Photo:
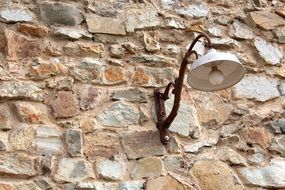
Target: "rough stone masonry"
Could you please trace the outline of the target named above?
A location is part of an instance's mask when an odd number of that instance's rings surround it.
[[[115,1],[99,0],[0,0],[0,190],[78,190],[82,189],[99,190],[252,190],[285,189],[285,0],[121,0]],[[169,145],[162,146],[155,124],[152,89],[159,87],[163,88],[177,76],[180,62],[187,48],[194,38],[202,30],[210,36],[216,49],[234,53],[246,67],[247,73],[243,80],[232,88],[217,92],[202,92],[191,89],[185,81],[179,113],[170,129],[173,137]],[[202,39],[195,48],[199,55],[204,54],[206,50]],[[168,112],[172,106],[173,97],[166,104]]]

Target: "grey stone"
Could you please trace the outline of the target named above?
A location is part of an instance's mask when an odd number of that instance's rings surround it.
[[[54,179],[57,181],[70,182],[79,182],[90,178],[94,178],[94,176],[91,164],[88,163],[84,160],[80,158],[62,158],[59,162],[58,168],[54,175]]]
[[[11,175],[16,176],[20,178],[25,178],[37,175],[38,173],[37,169],[36,171],[36,166],[37,160],[35,157],[27,156],[28,155],[22,153],[20,154],[14,153],[16,154],[1,154],[0,157],[0,172],[1,176],[4,175]]]
[[[116,127],[132,125],[137,124],[139,119],[139,114],[138,109],[134,107],[129,105],[122,102],[116,102],[106,109],[101,113],[100,113],[98,117],[97,117],[99,122],[103,125]]]
[[[283,135],[281,136],[272,138],[268,148],[270,150],[273,152],[277,152],[278,153],[282,156],[285,156],[285,136]]]
[[[216,37],[224,37],[226,34],[226,27],[218,25],[213,25],[211,26],[207,29],[207,30],[210,35]]]
[[[275,36],[276,36],[279,43],[284,44],[285,42],[285,27],[278,27],[275,31]]]
[[[92,85],[87,84],[83,84],[82,86],[81,84],[78,90],[78,95],[80,100],[79,101],[80,109],[83,110],[87,110],[92,109],[94,108],[97,101],[96,101],[99,95],[99,93],[96,87]]]
[[[184,161],[182,157],[181,156],[173,155],[169,155],[171,156],[167,156],[164,160],[163,159],[165,167],[167,171],[176,172],[177,172],[181,169],[182,169]]]
[[[159,42],[159,38],[157,34],[158,33],[149,33],[145,32],[145,34],[144,32],[141,40],[143,45],[148,52],[156,52],[160,50],[161,46]]]
[[[219,15],[221,16],[217,16],[215,20],[214,19],[215,23],[226,26],[232,21],[231,18],[225,15]]]
[[[43,174],[49,173],[53,170],[55,163],[55,157],[50,155],[46,155],[42,157],[41,161],[40,166],[42,170]]]
[[[278,82],[276,79],[265,77],[267,76],[259,75],[248,75],[244,77],[244,79],[237,84],[234,89],[234,93],[236,97],[241,98],[255,99],[255,100],[263,102],[274,98],[278,97],[280,94],[277,88]]]
[[[269,165],[263,167],[255,168],[243,168],[239,170],[239,172],[245,180],[245,183],[251,185],[260,186],[266,188],[284,188],[285,186],[284,176],[285,176],[285,159],[275,158],[273,159],[272,159]]]
[[[232,149],[228,147],[225,147],[221,149],[217,152],[217,154],[220,160],[224,161],[228,161],[231,165],[237,165],[246,166],[246,159],[240,154]]]
[[[191,5],[187,7],[176,9],[176,11],[178,14],[194,18],[198,18],[207,17],[209,13],[209,9],[207,5],[202,3],[198,5]]]
[[[180,47],[174,44],[169,44],[164,47],[162,47],[162,51],[166,54],[172,54],[170,55],[175,54],[179,54],[181,52]]]
[[[37,186],[39,186],[41,189],[46,190],[52,189],[52,185],[49,179],[50,178],[40,177],[38,178],[33,180]]]
[[[87,189],[104,190],[117,190],[119,189],[119,185],[118,183],[110,182],[104,182],[96,181],[94,182],[81,182],[77,183],[76,187],[80,189]]]
[[[243,125],[240,123],[230,123],[232,124],[223,125],[220,132],[221,137],[226,138],[224,137],[229,137],[234,133],[241,129],[242,127],[243,129]]]
[[[142,180],[135,180],[131,181],[125,181],[120,183],[119,186],[119,190],[143,190],[144,188],[144,182],[146,181]]]
[[[103,160],[96,163],[97,172],[98,172],[100,176],[106,179],[113,180],[122,180],[124,175],[124,170],[125,170],[124,166],[121,162],[117,161],[108,160],[107,158],[107,160]]]
[[[152,6],[145,5],[144,7],[137,7],[139,6],[130,7],[127,9],[126,10],[126,19],[127,17],[126,26],[126,31],[129,32],[134,32],[134,31],[139,29],[150,28],[155,27],[160,25],[160,22],[158,14]]]
[[[210,135],[207,137],[202,138],[193,143],[184,145],[183,148],[185,152],[194,153],[200,152],[201,148],[205,147],[209,147],[213,146],[217,144],[219,139],[219,136],[214,134],[215,135]]]
[[[89,38],[89,39],[93,37],[92,35],[85,30],[83,29],[68,27],[59,27],[61,28],[57,28],[55,31],[56,34],[63,36],[70,39],[71,39],[88,38]]]
[[[0,11],[0,17],[5,20],[4,21],[8,23],[21,22],[31,22],[33,19],[32,13],[29,11],[23,9],[13,8],[6,8]]]
[[[126,35],[125,24],[124,25],[125,20],[123,19],[106,17],[102,17],[97,15],[87,15],[86,18],[86,20],[88,27],[89,32],[94,33],[112,34],[115,35]]]
[[[282,96],[285,96],[285,82],[281,82],[278,86],[278,88]]]
[[[66,132],[66,138],[67,150],[69,154],[73,157],[78,156],[82,154],[82,143],[81,132],[77,130],[72,129],[68,129]]]
[[[215,48],[219,48],[223,49],[223,48],[225,49],[238,47],[239,45],[236,40],[229,38],[215,38],[211,39],[213,47]]]
[[[5,143],[0,140],[0,151],[6,150],[7,147],[5,146],[7,145],[3,144]]]
[[[142,131],[138,132],[135,132],[129,133],[123,136],[122,143],[126,152],[128,158],[131,159],[143,158],[144,157],[159,155],[163,155],[166,153],[164,147],[160,141],[159,133],[158,132],[150,131]],[[152,147],[151,149],[148,147]]]
[[[133,88],[129,89],[116,91],[113,93],[112,98],[114,100],[121,100],[133,102],[138,102],[142,103],[147,102],[147,96],[145,91],[139,88]]]
[[[46,86],[49,88],[54,88],[58,90],[71,90],[72,87],[74,83],[74,79],[71,77],[57,76],[59,77],[50,78],[46,80]]]
[[[231,27],[230,31],[230,35],[235,38],[240,39],[252,39],[254,36],[254,34],[250,27],[249,28],[246,24],[239,22],[241,21],[234,21]]]
[[[39,88],[36,84],[37,83],[22,81],[6,81],[0,83],[0,98],[3,99],[25,99],[37,101],[42,101],[44,100],[46,95],[43,90]]]
[[[285,119],[281,118],[283,119],[274,120],[276,121],[271,121],[271,122],[267,124],[267,126],[274,134],[278,134],[285,133]]]
[[[271,65],[275,65],[280,63],[283,57],[283,55],[282,50],[281,50],[277,47],[276,47],[264,40],[259,38],[254,40],[254,45],[257,50],[259,54],[265,62]]]
[[[175,66],[176,64],[176,60],[172,58],[160,55],[150,55],[145,54],[141,55],[135,56],[132,57],[132,61],[135,63],[143,63],[148,66],[159,67]]]
[[[181,29],[183,30],[187,28],[184,22],[180,20],[172,18],[168,18],[164,20],[164,26],[165,28],[176,29]]]
[[[175,5],[175,0],[161,0],[161,3],[163,8],[168,10],[172,10],[173,8],[174,3]]]
[[[80,10],[68,4],[60,3],[51,3],[43,2],[45,3],[40,3],[39,8],[40,12],[40,16],[41,18],[45,23],[50,25],[59,24],[72,26],[80,24],[83,20],[83,18],[80,12]]]
[[[249,163],[252,164],[257,165],[261,165],[266,159],[265,155],[261,152],[256,152],[258,153],[255,153],[249,156],[248,159]]]

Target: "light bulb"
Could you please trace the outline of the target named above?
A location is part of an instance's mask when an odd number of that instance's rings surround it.
[[[213,67],[211,72],[209,74],[208,78],[211,84],[215,85],[219,85],[224,81],[224,77],[223,73],[219,70],[218,71],[217,67]]]

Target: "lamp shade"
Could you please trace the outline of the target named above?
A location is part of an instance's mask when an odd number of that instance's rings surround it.
[[[240,81],[243,77],[245,73],[245,69],[242,64],[235,55],[228,53],[218,52],[214,49],[210,49],[206,54],[200,57],[192,63],[190,71],[188,77],[188,81],[189,85],[195,89],[205,91],[215,91],[225,89],[230,87],[234,85]]]

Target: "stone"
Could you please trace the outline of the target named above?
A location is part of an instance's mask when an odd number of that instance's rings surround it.
[[[50,88],[60,90],[71,90],[74,83],[74,79],[72,77],[58,76],[57,77],[49,78],[45,80],[46,84],[47,87]]]
[[[280,96],[280,94],[277,87],[278,83],[277,79],[267,77],[263,75],[246,75],[234,88],[234,93],[235,97],[239,98],[243,98],[254,99],[261,102],[264,102],[268,100],[273,99],[279,96]]]
[[[65,136],[67,147],[67,151],[72,157],[79,156],[82,154],[82,143],[81,132],[77,130],[72,129],[68,129]]]
[[[160,176],[162,177],[151,178],[147,181],[146,188],[146,190],[169,190],[173,189],[182,190],[186,190],[190,189],[186,187],[180,182],[176,179],[170,176]]]
[[[27,181],[23,182],[15,183],[14,185],[17,190],[40,190],[39,188],[34,182],[30,181]]]
[[[266,155],[265,157],[264,153],[260,152],[257,152],[253,154],[248,157],[248,162],[253,165],[262,165],[262,162],[263,164],[266,160]]]
[[[138,132],[135,132],[129,133],[123,136],[122,141],[125,151],[127,155],[128,159],[135,159],[152,156],[156,156],[163,155],[166,153],[163,145],[161,144],[159,134],[158,132],[150,131],[142,131]],[[151,149],[147,148],[149,147],[153,147]]]
[[[78,41],[74,42],[70,42],[66,44],[63,48],[64,51],[66,55],[74,57],[78,56],[81,57],[101,57],[105,50],[104,49],[104,45],[100,43],[87,42],[83,41]]]
[[[31,12],[27,10],[16,8],[5,8],[0,11],[0,15],[1,19],[2,19],[7,23],[24,22],[31,22],[33,20],[33,16]]]
[[[270,122],[267,124],[267,128],[271,130],[274,134],[280,134],[285,133],[285,119],[283,118],[281,119],[275,120]]]
[[[55,118],[59,119],[72,117],[77,115],[79,110],[78,100],[77,100],[75,95],[72,92],[68,91],[59,91],[57,94],[57,96],[53,103],[51,105],[52,113]]]
[[[83,189],[88,189],[105,190],[117,190],[119,189],[119,185],[118,183],[110,182],[102,182],[98,181],[92,182],[93,181],[89,181],[85,182],[81,182],[77,183],[76,188]]]
[[[254,34],[250,27],[249,27],[245,24],[239,21],[235,20],[231,26],[230,30],[230,34],[233,38],[240,39],[253,39],[254,35]]]
[[[201,148],[205,147],[209,147],[213,146],[217,144],[219,139],[219,136],[215,134],[209,134],[208,136],[198,140],[196,142],[189,144],[185,144],[183,147],[183,148],[185,152],[194,153],[198,153],[201,149]]]
[[[283,135],[281,136],[272,138],[268,148],[271,151],[277,153],[284,157],[285,155],[285,136]]]
[[[220,15],[216,17],[214,21],[216,23],[221,25],[226,26],[231,23],[232,19],[228,16],[224,15]]]
[[[12,111],[10,107],[6,104],[0,104],[0,130],[4,130],[4,131],[12,129],[13,126],[15,125],[13,121],[15,121],[14,118],[14,114],[13,116]]]
[[[80,158],[62,158],[59,162],[58,168],[54,175],[54,179],[57,181],[64,182],[78,182],[83,181],[87,179],[94,178],[94,175],[91,164]]]
[[[280,63],[283,58],[283,54],[281,50],[277,47],[274,47],[273,45],[262,39],[255,39],[254,41],[254,45],[262,59],[268,64],[271,65],[275,65]]]
[[[122,46],[122,44],[114,44],[112,45],[111,45],[109,49],[110,51],[110,56],[116,58],[121,58],[128,53],[127,49]]]
[[[145,49],[149,52],[155,52],[159,51],[161,47],[159,41],[157,33],[143,33],[142,40],[141,39],[143,46],[144,44]]]
[[[226,34],[226,27],[218,25],[211,25],[207,30],[207,31],[211,36],[218,37],[224,37]]]
[[[138,109],[130,105],[126,104],[122,102],[116,102],[99,114],[97,118],[99,122],[103,125],[108,126],[118,127],[123,126],[133,125],[138,124],[139,116],[139,114]]]
[[[99,95],[98,89],[95,86],[87,84],[84,84],[80,86],[78,90],[79,103],[81,111],[82,110],[86,110],[93,109],[95,105],[97,99]]]
[[[6,183],[4,183],[0,182],[0,190],[15,190],[15,187],[13,185]]]
[[[285,96],[285,82],[281,82],[278,86],[278,88],[282,96]]]
[[[203,160],[196,162],[193,166],[190,171],[197,179],[199,185],[202,190],[210,190],[225,189],[238,190],[243,189],[243,187],[239,181],[238,177],[236,176],[229,166],[228,166],[224,163],[220,161],[208,160]]]
[[[184,21],[179,19],[173,18],[166,18],[164,21],[164,26],[165,28],[176,29],[181,29],[183,30],[187,28]]]
[[[172,67],[176,65],[176,60],[170,57],[168,57],[160,55],[154,55],[142,54],[137,56],[137,55],[132,57],[132,61],[136,63],[143,63],[148,66],[159,67],[163,67],[172,66]]]
[[[96,167],[97,171],[101,177],[106,179],[111,180],[117,181],[118,180],[122,180],[124,175],[125,170],[124,166],[121,162],[117,161],[114,161],[106,159],[107,160],[98,161],[100,162],[96,163]]]
[[[120,144],[118,136],[112,133],[103,131],[98,131],[98,130],[92,133],[88,133],[83,136],[84,140],[83,139],[84,149],[84,154],[89,160],[93,160],[97,157],[104,157],[109,158],[118,154],[120,150]]]
[[[150,157],[142,159],[141,159],[134,164],[130,171],[130,177],[133,179],[137,179],[149,177],[154,177],[162,175],[165,175],[166,172],[164,166],[162,162],[159,158],[155,157]]]
[[[285,42],[285,34],[284,30],[285,32],[285,27],[278,27],[275,31],[275,36],[276,36],[279,43],[284,44]]]
[[[266,188],[284,188],[285,184],[284,178],[285,174],[285,160],[280,158],[273,158],[270,163],[269,165],[257,168],[247,168],[245,167],[238,170],[240,174],[243,178],[244,179],[246,184],[258,186]]]
[[[213,47],[219,49],[226,49],[228,50],[230,48],[235,48],[239,46],[237,42],[238,41],[233,40],[235,39],[227,38],[215,38],[211,39]]]
[[[81,15],[80,10],[68,4],[62,3],[57,3],[59,2],[53,3],[44,2],[39,4],[40,18],[41,16],[42,21],[49,25],[53,25],[57,24],[66,25],[72,26],[80,24],[83,20],[83,16]]]
[[[126,82],[126,80],[125,71],[120,67],[113,66],[109,66],[104,69],[102,84],[111,84],[109,85],[117,84],[121,84],[125,82]]]
[[[75,40],[80,38],[84,38],[91,39],[93,37],[92,34],[88,33],[86,30],[78,28],[66,27],[60,27],[55,30],[55,33],[60,36],[66,37],[66,38]]]
[[[94,33],[112,34],[115,35],[126,35],[125,24],[124,25],[125,20],[120,18],[116,18],[104,17],[92,14],[91,16],[90,14],[86,16],[86,20],[89,32]]]
[[[198,18],[207,17],[209,13],[209,9],[207,5],[202,3],[201,4],[197,4],[189,5],[189,6],[177,9],[176,10],[177,13],[181,15],[190,17],[194,18]]]
[[[21,121],[24,122],[34,124],[38,124],[45,123],[45,122],[47,119],[46,114],[47,116],[48,111],[46,106],[40,103],[35,103],[18,101],[12,104],[15,109],[16,109],[17,113],[20,118]]]
[[[169,155],[171,156],[167,156],[164,160],[163,159],[165,167],[168,172],[174,172],[178,173],[179,171],[183,170],[183,166],[184,162],[183,158],[179,155],[180,156],[174,155]]]
[[[165,46],[167,47],[163,47],[162,50],[164,54],[171,54],[169,55],[175,54],[179,54],[181,52],[180,47],[174,44],[169,44],[167,45]]]
[[[15,153],[13,154],[1,154],[0,157],[0,172],[1,176],[14,176],[18,178],[26,178],[34,176],[38,174],[38,171],[36,170],[37,158],[29,156],[23,153]]]
[[[26,125],[22,124],[16,128],[10,133],[9,138],[10,145],[13,150],[30,150],[35,134],[35,129]]]
[[[280,7],[275,10],[276,14],[277,14],[283,17],[284,19],[285,17],[285,11],[284,7]]]
[[[4,32],[6,44],[6,48],[5,55],[11,60],[15,60],[28,58],[37,57],[40,53],[42,49],[42,47],[40,43],[37,40],[29,38],[21,34],[9,29],[6,29]]]
[[[121,182],[119,186],[119,190],[143,190],[144,188],[144,180],[135,180],[131,181],[127,181]]]
[[[258,144],[264,148],[266,148],[268,145],[270,141],[270,135],[267,129],[259,127],[253,127],[255,128],[250,127],[249,128],[245,128],[241,131],[244,138],[247,144]]]
[[[55,167],[55,157],[50,155],[47,155],[43,156],[41,161],[40,166],[42,170],[43,174],[51,173]]]
[[[82,131],[84,133],[93,132],[97,129],[101,127],[98,124],[96,119],[95,118],[85,117],[87,118],[82,118],[79,122],[79,127]]]
[[[129,32],[133,32],[136,30],[156,27],[160,25],[160,21],[158,15],[158,13],[151,7],[153,6],[145,5],[140,7],[135,5],[136,6],[130,7],[129,6],[126,10],[126,31]]]
[[[169,82],[174,80],[175,76],[175,72],[174,72],[173,68],[157,68],[141,67],[137,67],[134,72],[132,76],[132,81],[133,85],[137,86],[146,87],[165,87]]]
[[[230,136],[238,131],[242,128],[243,128],[243,127],[242,123],[233,123],[229,124],[223,125],[222,126],[220,133],[220,136],[224,138],[226,137],[230,137]]]
[[[64,146],[61,139],[61,134],[59,130],[55,127],[51,127],[43,125],[37,128],[36,131],[35,139],[33,140],[32,147],[33,147],[36,154],[43,155],[59,155],[63,153],[64,147]]]
[[[132,102],[136,102],[143,103],[147,102],[147,95],[145,91],[143,89],[139,88],[129,88],[131,89],[120,90],[113,92],[112,96],[112,100],[116,101],[119,100]]]
[[[272,30],[278,27],[285,25],[285,22],[283,18],[276,14],[272,13],[268,11],[254,11],[249,13],[247,18],[247,22],[254,27],[256,27],[256,26],[264,30]]]
[[[20,23],[18,26],[18,31],[25,34],[29,34],[29,35],[41,38],[45,37],[49,32],[49,28],[47,28],[47,27],[43,25],[39,25],[28,23]]]
[[[52,189],[52,185],[50,180],[48,179],[50,178],[40,177],[38,178],[33,180],[35,184],[41,188],[41,189],[46,190]]]
[[[240,154],[232,149],[228,147],[223,147],[225,148],[220,149],[217,153],[218,156],[220,160],[221,160],[226,162],[227,161],[232,165],[237,165],[246,166],[246,159]]]

